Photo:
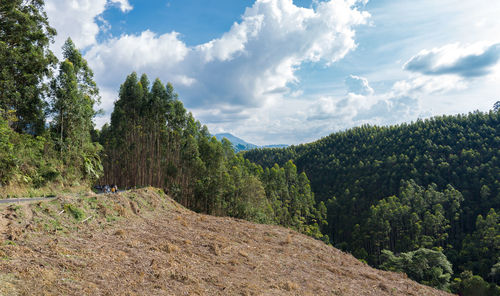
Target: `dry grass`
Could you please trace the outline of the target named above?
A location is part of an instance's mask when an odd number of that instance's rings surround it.
[[[311,238],[277,226],[259,225],[235,219],[214,217],[196,214],[183,208],[153,188],[114,195],[89,195],[81,198],[61,197],[55,202],[26,205],[26,209],[0,208],[0,295],[448,295],[443,292],[413,282],[402,275],[373,269],[351,256]],[[85,217],[94,217],[81,224],[69,213],[59,213],[68,202],[81,211]],[[8,235],[13,239],[6,241]]]

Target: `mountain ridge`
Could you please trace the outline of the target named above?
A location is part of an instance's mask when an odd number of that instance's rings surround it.
[[[223,137],[229,140],[233,145],[235,152],[243,151],[247,151],[252,149],[263,148],[285,148],[289,146],[290,145],[284,144],[275,144],[265,145],[261,146],[246,142],[246,141],[229,133],[220,133],[213,135],[218,139],[216,140],[222,141]]]

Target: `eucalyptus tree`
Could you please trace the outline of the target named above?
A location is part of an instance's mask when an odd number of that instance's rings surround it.
[[[41,134],[45,128],[44,98],[48,90],[46,80],[51,78],[53,68],[58,61],[48,47],[56,34],[55,30],[49,25],[47,16],[43,9],[44,5],[44,0],[1,0],[0,5],[0,109],[9,110],[15,110],[17,119],[11,124],[17,132],[25,132],[35,134]]]
[[[66,163],[83,169],[83,172],[89,175],[93,178],[99,176],[101,170],[101,166],[99,156],[100,145],[96,143],[92,143],[91,133],[94,128],[93,119],[97,113],[94,109],[95,105],[100,101],[99,91],[93,77],[93,73],[79,51],[75,46],[71,39],[68,39],[63,46],[63,55],[65,60],[60,63],[58,76],[52,80],[51,85],[52,95],[50,107],[50,111],[53,116],[52,126],[56,136],[56,142],[62,158]]]

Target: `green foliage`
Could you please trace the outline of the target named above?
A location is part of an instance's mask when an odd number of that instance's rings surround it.
[[[85,219],[85,214],[83,211],[83,210],[72,204],[65,204],[64,206],[64,210],[72,215],[77,221],[83,220],[84,217]]]
[[[382,262],[380,266],[383,269],[393,271],[406,273],[410,278],[423,284],[428,285],[443,290],[447,290],[448,288],[451,275],[453,273],[451,264],[442,252],[422,248],[415,251],[405,253],[395,256],[390,250],[382,250]]]
[[[0,185],[7,183],[12,176],[15,169],[15,159],[14,155],[13,144],[9,141],[13,133],[11,129],[9,128],[7,120],[4,117],[3,111],[0,108]]]
[[[495,283],[500,284],[500,257],[498,258],[497,259],[497,263],[495,263],[492,267],[489,275]]]
[[[490,209],[485,217],[478,215],[476,222],[476,230],[472,234],[467,236],[464,241],[460,256],[467,258],[469,258],[469,260],[463,263],[466,270],[470,270],[475,274],[479,274],[485,278],[489,278],[492,271],[497,263],[500,256],[500,216],[494,209]],[[490,276],[495,279],[496,273]]]
[[[96,113],[93,109],[94,103],[99,102],[98,91],[92,79],[92,72],[69,38],[63,49],[66,60],[61,63],[58,77],[52,81],[50,94],[42,82],[48,78],[48,69],[53,63],[52,54],[48,49],[48,41],[55,33],[48,25],[44,14],[41,10],[44,1],[9,1],[0,3],[0,11],[4,17],[0,21],[3,25],[0,29],[0,63],[5,62],[4,57],[9,56],[13,64],[0,69],[0,109],[0,130],[0,185],[31,189],[43,187],[50,183],[69,184],[90,183],[101,175],[103,170],[100,159],[101,145],[91,142],[91,133],[93,129],[92,119]],[[53,134],[46,130],[41,99],[41,95],[53,95],[48,99],[54,119],[51,123]],[[10,39],[14,33],[19,34],[16,41]],[[12,71],[18,73],[10,77],[4,76]],[[17,19],[22,19],[21,23],[15,24]],[[9,188],[4,194],[9,194]],[[30,32],[22,30],[34,30]]]
[[[491,282],[491,284],[485,281],[481,276],[475,275],[470,271],[466,270],[460,274],[460,278],[455,278],[451,286],[451,291],[460,295],[469,296],[495,296],[500,295],[500,287]]]
[[[51,142],[43,137],[35,137],[25,134],[19,134],[15,132],[0,119],[0,143],[5,149],[0,151],[0,157],[3,161],[0,164],[0,184],[6,185],[12,182],[28,185],[32,185],[36,188],[43,186],[48,182],[55,181],[59,176],[59,171],[57,170],[58,160],[51,158],[52,152]]]
[[[272,168],[264,170],[262,179],[266,190],[267,197],[272,206],[275,217],[275,223],[293,228],[301,232],[319,239],[324,237],[319,228],[326,223],[326,207],[324,203],[320,203],[318,208],[316,208],[316,202],[310,186],[309,181],[305,173],[297,174],[297,167],[290,161],[285,164],[283,168],[276,164]]]
[[[45,116],[44,112],[45,104],[43,98],[47,91],[45,80],[51,77],[51,70],[56,62],[56,58],[49,49],[49,45],[56,33],[54,29],[49,26],[46,14],[43,10],[44,0],[2,0],[0,6],[0,109],[7,110],[16,110],[17,119],[12,125],[15,132],[26,132],[39,135],[43,133]]]
[[[454,265],[457,273],[467,269],[489,281],[494,280],[490,275],[491,269],[500,255],[496,238],[500,233],[493,213],[486,219],[491,208],[498,214],[500,210],[500,118],[500,112],[492,111],[488,113],[475,112],[467,115],[444,116],[391,127],[364,126],[333,134],[315,142],[282,149],[257,149],[243,153],[245,158],[270,169],[277,163],[282,166],[289,160],[293,160],[299,171],[304,171],[311,180],[311,187],[318,202],[324,201],[328,209],[328,225],[323,228],[324,233],[329,235],[335,245],[362,257],[367,253],[366,261],[377,266],[382,248],[397,252],[406,252],[421,248],[441,248]],[[476,224],[479,214],[481,218]]]
[[[96,114],[93,106],[100,101],[98,88],[93,80],[93,74],[87,63],[76,48],[71,39],[68,39],[63,46],[63,54],[66,60],[60,63],[59,74],[57,78],[52,81],[51,86],[53,95],[51,103],[51,113],[55,116],[51,126],[54,133],[54,140],[57,144],[60,155],[65,165],[76,168],[80,168],[80,175],[84,178],[90,180],[95,180],[99,178],[103,170],[100,159],[101,145],[92,142],[91,133],[93,129],[93,124],[92,120]]]
[[[400,198],[393,196],[380,200],[377,204],[371,207],[369,217],[365,225],[357,234],[370,237],[372,245],[379,249],[388,249],[399,252],[420,248],[444,247],[450,227],[450,220],[459,218],[458,210],[463,199],[462,195],[450,185],[444,192],[436,191],[436,184],[429,185],[426,189],[418,185],[411,179],[409,182],[404,182],[400,191]]]

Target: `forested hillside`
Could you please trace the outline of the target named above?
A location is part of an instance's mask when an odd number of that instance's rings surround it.
[[[326,202],[328,209],[328,225],[323,232],[329,235],[335,245],[376,266],[382,263],[381,251],[387,249],[397,253],[411,251],[420,248],[432,248],[443,251],[451,262],[457,275],[466,270],[471,271],[489,281],[498,283],[500,274],[498,266],[500,252],[500,112],[492,111],[488,113],[475,112],[467,115],[437,117],[429,120],[419,120],[414,123],[388,127],[364,126],[333,134],[316,142],[283,149],[263,149],[246,152],[244,157],[267,168],[293,159],[299,171],[306,172],[318,202]]]
[[[20,195],[30,195],[51,194],[56,190],[81,186],[88,187],[102,172],[100,161],[101,146],[91,140],[91,133],[94,128],[93,119],[96,114],[94,107],[99,101],[99,93],[93,78],[93,73],[71,40],[67,40],[63,48],[63,61],[59,62],[48,47],[56,33],[48,23],[47,17],[43,10],[44,2],[38,1],[0,1],[0,196],[5,197]]]
[[[225,138],[221,143],[184,108],[171,84],[164,85],[157,78],[151,86],[147,76],[143,74],[139,79],[135,73],[131,73],[121,87],[119,97],[111,117],[111,124],[104,126],[98,136],[104,148],[104,175],[100,181],[109,184],[118,184],[120,188],[151,185],[164,189],[183,205],[196,211],[216,215],[226,215],[258,222],[277,224],[293,228],[317,238],[324,237],[318,229],[326,217],[326,206],[321,202],[317,208],[306,174],[297,174],[296,166],[291,162],[265,170],[240,156],[235,155],[232,144]]]

